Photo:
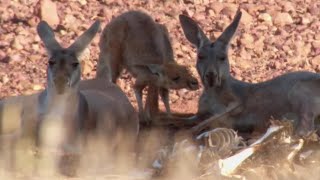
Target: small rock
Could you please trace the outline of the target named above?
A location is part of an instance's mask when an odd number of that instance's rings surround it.
[[[319,9],[316,4],[310,4],[310,6],[308,8],[308,12],[310,12],[310,14],[314,16],[314,15],[318,15],[319,13]]]
[[[240,11],[242,11],[242,15],[241,22],[247,26],[248,26],[253,22],[253,18],[247,11],[243,10]]]
[[[290,24],[294,23],[293,22],[293,20],[291,16],[289,15],[291,14],[285,13],[277,13],[273,19],[274,21],[273,23],[277,26],[284,26]]]
[[[22,58],[21,57],[19,54],[16,54],[11,56],[10,57],[9,63],[11,63],[9,64],[21,61]]]
[[[210,6],[209,7],[213,9],[213,10],[216,14],[220,14],[220,12],[224,7],[223,3],[219,2],[214,2],[210,3]]]
[[[37,54],[33,54],[29,56],[28,55],[28,59],[34,62],[41,60],[42,60],[42,56]]]
[[[82,74],[86,75],[90,73],[92,71],[93,65],[91,61],[81,61],[82,70]]]
[[[173,93],[172,94],[170,97],[170,99],[172,102],[176,102],[179,98],[179,96],[177,94]]]
[[[37,85],[33,85],[32,89],[36,91],[38,91],[42,89],[42,86],[40,85],[35,84]]]
[[[180,46],[181,50],[184,52],[188,52],[192,51],[189,47],[185,46]]]
[[[301,19],[301,23],[305,25],[308,24],[312,23],[311,22],[311,20],[310,19],[306,17],[302,17]]]
[[[184,97],[187,92],[188,94],[188,90],[184,89],[179,90],[177,92],[177,96],[180,97]],[[173,92],[173,94],[174,94],[174,93]]]
[[[209,9],[207,13],[209,17],[211,17],[215,16],[215,12],[211,9]]]
[[[81,54],[79,58],[80,61],[90,61],[91,53],[89,48],[86,48]]]
[[[305,57],[309,56],[308,55],[311,51],[311,44],[303,42],[304,41],[296,41],[294,47],[299,55]]]
[[[37,23],[37,18],[39,17],[33,17],[28,20],[28,24],[33,27],[36,27]]]
[[[12,44],[12,47],[17,50],[22,50],[23,48],[23,47],[17,38],[15,39],[14,40]]]
[[[295,11],[295,8],[292,2],[286,1],[283,3],[283,11],[286,12],[290,12]]]
[[[0,61],[4,58],[6,57],[6,53],[4,51],[0,49]]]
[[[56,3],[55,3],[50,0],[42,0],[41,7],[41,19],[47,22],[50,26],[54,26],[59,24],[60,20],[58,15]]]
[[[85,0],[78,0],[79,3],[83,6],[87,4],[87,1]]]
[[[320,55],[319,55],[315,57],[310,60],[310,64],[314,66],[320,66]]]
[[[251,56],[249,52],[244,49],[246,48],[242,48],[240,51],[240,55],[241,59],[246,60],[251,60]],[[241,62],[237,63],[239,65],[239,67],[243,68],[245,67],[241,66],[245,64],[241,64]]]
[[[265,37],[261,37],[256,41],[254,43],[254,51],[255,51],[257,55],[261,55],[264,51],[264,43]]]
[[[233,18],[238,8],[237,5],[233,4],[228,4],[230,3],[226,4],[225,5],[225,6],[221,11],[220,13],[226,15],[230,18]]]
[[[204,13],[200,13],[198,14],[194,14],[193,18],[194,17],[196,19],[198,20],[196,21],[202,22],[200,21],[205,21],[206,19],[206,17]]]
[[[281,67],[281,63],[279,61],[275,61],[274,65],[275,69],[280,69]]]
[[[80,25],[76,17],[71,14],[67,14],[65,17],[64,22],[66,25],[66,27],[70,28],[70,30],[78,32],[79,25]]]
[[[40,50],[39,44],[32,44],[32,49],[36,52]]]
[[[313,48],[315,49],[320,48],[320,40],[316,40],[311,43]]]
[[[258,19],[268,23],[268,24],[272,24],[272,18],[270,14],[266,13],[261,13],[263,14],[259,14]]]
[[[253,41],[254,43],[254,38],[249,34],[245,33],[243,34],[242,35],[242,36],[240,40],[241,44],[245,46],[247,48],[252,49],[254,46]]]
[[[235,65],[232,69],[235,74],[236,75],[240,75],[241,74],[241,70],[237,67]]]
[[[1,81],[4,85],[5,84],[9,81],[9,79],[7,75],[3,75],[1,79]]]

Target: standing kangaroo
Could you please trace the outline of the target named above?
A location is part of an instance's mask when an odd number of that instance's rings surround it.
[[[129,110],[123,109],[125,103],[121,102],[121,99],[114,99],[113,95],[118,93],[108,93],[94,89],[90,89],[79,91],[78,87],[81,77],[81,71],[78,58],[94,37],[100,27],[100,23],[98,20],[70,46],[66,48],[61,47],[54,37],[54,32],[46,22],[43,21],[38,24],[37,31],[47,50],[49,57],[49,61],[47,69],[47,88],[39,95],[38,102],[38,119],[35,136],[36,140],[36,146],[39,147],[46,141],[46,136],[52,136],[54,132],[49,131],[53,124],[51,123],[60,123],[58,128],[60,139],[54,139],[55,143],[62,152],[62,156],[59,159],[59,168],[61,173],[67,175],[74,175],[74,169],[70,169],[70,165],[68,155],[74,155],[75,160],[71,162],[71,168],[76,167],[79,160],[79,143],[91,132],[96,132],[104,134],[105,138],[109,143],[110,149],[115,146],[120,147],[122,143],[131,146],[121,147],[126,150],[134,147],[135,139],[137,135],[139,123],[137,115]],[[92,86],[99,86],[99,78],[97,81],[93,81]]]
[[[173,52],[166,27],[157,23],[148,15],[139,11],[129,11],[113,19],[103,30],[100,41],[100,53],[97,74],[106,73],[102,71],[109,69],[110,73],[111,81],[115,83],[124,67],[136,78],[134,85],[134,90],[138,105],[140,117],[145,120],[146,117],[143,110],[142,93],[143,89],[147,86],[149,86],[148,96],[152,96],[152,103],[158,103],[158,91],[164,103],[167,112],[170,116],[169,93],[169,89],[179,89],[186,88],[192,90],[198,89],[198,80],[189,72],[185,66],[179,65],[174,61]]]
[[[292,114],[296,117],[295,122],[296,132],[301,135],[306,133],[311,130],[314,130],[314,121],[320,114],[320,75],[315,73],[305,71],[288,73],[267,81],[260,83],[253,84],[240,81],[234,78],[230,74],[230,68],[228,56],[228,47],[240,21],[242,13],[238,9],[233,21],[217,39],[213,42],[209,40],[196,22],[189,17],[184,15],[179,16],[183,31],[186,37],[191,43],[197,47],[197,60],[196,67],[199,74],[204,85],[204,90],[199,100],[198,118],[205,118],[223,112],[230,103],[236,102],[241,104],[241,110],[234,114],[230,115],[233,128],[243,132],[249,132],[255,129],[265,129],[271,117],[278,118]]]

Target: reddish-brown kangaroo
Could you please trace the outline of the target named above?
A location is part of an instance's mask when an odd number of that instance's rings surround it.
[[[101,36],[100,45],[100,54],[97,74],[106,73],[102,71],[109,69],[111,79],[108,79],[115,83],[124,67],[137,79],[133,86],[136,97],[141,118],[145,120],[149,119],[150,114],[145,114],[143,109],[142,94],[142,90],[149,85],[149,94],[153,99],[149,101],[153,104],[158,102],[158,90],[164,103],[167,113],[170,114],[169,95],[169,89],[179,89],[186,88],[190,90],[194,90],[198,89],[198,81],[185,66],[177,64],[174,60],[173,52],[168,33],[167,28],[163,25],[157,23],[148,15],[139,11],[129,11],[113,19],[104,29]],[[145,108],[149,108],[148,103]],[[150,109],[154,109],[152,106]]]

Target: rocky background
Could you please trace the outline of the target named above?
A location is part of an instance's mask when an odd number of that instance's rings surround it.
[[[57,37],[63,45],[68,45],[97,19],[101,19],[103,27],[114,17],[128,10],[137,9],[147,12],[158,22],[165,24],[168,28],[173,45],[177,62],[189,66],[196,76],[197,74],[195,68],[195,50],[184,36],[178,18],[179,14],[184,13],[194,18],[212,39],[216,38],[231,21],[239,5],[243,13],[240,26],[229,50],[232,75],[241,80],[254,83],[260,82],[290,71],[305,70],[320,72],[320,0],[293,0],[289,1],[277,0],[156,0],[33,0],[0,0],[0,98],[22,94],[31,94],[44,88],[46,79],[46,69],[47,59],[43,45],[36,33],[36,25],[41,20],[45,20],[55,29]],[[185,90],[171,91],[172,108],[176,111],[183,112],[195,112],[201,90],[191,92]],[[94,78],[98,53],[99,34],[84,55],[83,72],[83,79]],[[123,73],[118,83],[135,105],[135,100],[131,86],[131,76],[127,73]]]

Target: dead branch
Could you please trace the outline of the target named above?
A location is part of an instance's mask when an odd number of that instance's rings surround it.
[[[240,107],[241,103],[234,103],[227,107],[225,111],[221,113],[215,115],[203,121],[197,125],[192,128],[191,129],[192,133],[196,134],[198,133],[206,127],[210,125],[209,124],[220,119],[221,118],[223,118],[230,114],[230,113],[239,107]]]

